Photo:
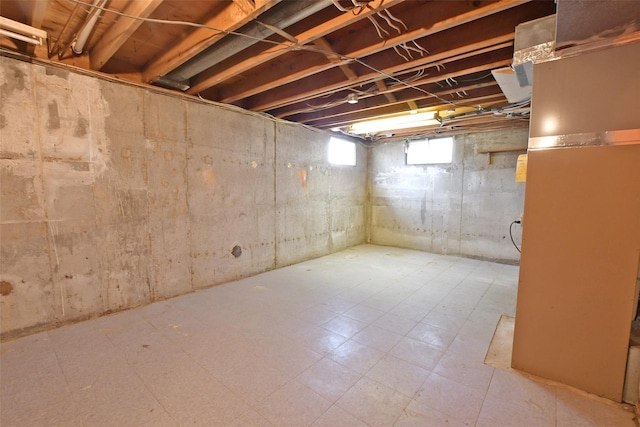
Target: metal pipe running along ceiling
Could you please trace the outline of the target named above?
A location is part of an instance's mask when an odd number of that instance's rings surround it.
[[[283,29],[308,17],[332,4],[331,0],[298,0],[294,1],[283,1],[260,16],[260,21],[252,21],[243,26],[238,32],[248,36],[246,37],[230,34],[225,36],[220,42],[213,45],[182,65],[166,75],[154,81],[157,85],[184,90],[189,89],[189,79],[196,75],[253,45],[275,33],[269,26]]]

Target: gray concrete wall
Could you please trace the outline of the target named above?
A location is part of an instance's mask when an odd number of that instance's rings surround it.
[[[528,130],[524,129],[455,136],[454,159],[451,164],[411,166],[405,164],[404,143],[394,143],[375,145],[371,150],[369,161],[370,222],[367,239],[374,244],[403,247],[445,254],[453,254],[507,262],[518,262],[519,254],[513,246],[509,237],[509,226],[512,221],[521,217],[523,211],[525,183],[515,183],[515,169],[518,153],[499,153],[492,155],[492,164],[487,164],[487,154],[478,154],[476,150],[503,147],[527,147]],[[513,227],[515,241],[520,244],[521,230],[519,224]]]
[[[366,193],[366,150],[358,145],[358,167],[331,167],[327,162],[327,135],[298,126],[278,123],[261,117],[75,73],[63,69],[30,64],[0,56],[0,305],[1,337],[7,337],[50,326],[136,306],[333,252],[364,242]],[[236,258],[231,252],[238,245],[243,253]]]

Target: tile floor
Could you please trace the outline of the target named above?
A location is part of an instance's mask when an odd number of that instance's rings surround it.
[[[307,262],[155,304],[3,343],[1,347],[1,387],[0,426],[161,426],[194,425],[211,426],[475,426],[635,426],[632,413],[615,406],[546,385],[482,364],[500,315],[514,315],[518,267],[400,249],[365,245]]]

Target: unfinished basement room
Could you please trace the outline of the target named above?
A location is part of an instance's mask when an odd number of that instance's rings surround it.
[[[639,427],[640,417],[640,0],[0,0],[0,427],[100,426],[529,427]]]

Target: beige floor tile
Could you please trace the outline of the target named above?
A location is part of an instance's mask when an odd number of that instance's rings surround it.
[[[342,314],[354,307],[357,303],[344,299],[343,299],[338,296],[333,296],[321,302],[321,305],[337,314]]]
[[[390,355],[386,355],[365,375],[372,379],[397,391],[408,397],[412,397],[420,388],[429,375],[429,371],[420,367]]]
[[[441,376],[474,389],[482,394],[486,393],[495,369],[486,365],[481,361],[475,360],[470,360],[455,353],[445,353],[434,369],[433,372]]]
[[[394,425],[394,427],[463,427],[468,427],[470,424],[465,423],[434,409],[428,408],[423,408],[424,413],[409,409],[405,411]]]
[[[514,371],[507,372],[497,369],[494,372],[487,394],[487,399],[502,400],[517,406],[528,407],[552,417],[555,416],[556,396],[556,388],[535,381],[527,378]]]
[[[384,352],[375,349],[358,343],[352,340],[349,340],[328,355],[332,360],[361,374],[364,374],[371,368],[384,356]]]
[[[225,385],[225,386],[250,405],[254,405],[261,401],[288,382],[291,375],[288,373],[284,373],[272,366],[266,361],[255,358],[251,358],[235,367],[227,370],[223,369],[217,369],[214,373],[215,377]]]
[[[261,415],[253,409],[251,409],[246,412],[236,419],[229,422],[224,425],[224,427],[271,427],[275,424],[272,424],[268,421]],[[216,425],[215,421],[210,425]]]
[[[345,316],[355,319],[368,325],[372,323],[379,318],[385,314],[385,312],[378,309],[372,308],[365,305],[359,304],[351,309],[344,313]]]
[[[398,419],[405,409],[410,399],[394,390],[368,378],[362,378],[343,396],[338,400],[337,405],[360,420],[371,426],[391,426]]]
[[[436,365],[444,353],[420,341],[405,337],[389,352],[389,354],[427,370],[432,370]]]
[[[310,425],[317,419],[331,406],[331,402],[323,398],[308,387],[294,380],[288,383],[268,397],[254,408],[264,417],[273,424],[279,426],[305,426]]]
[[[316,327],[311,330],[300,337],[299,336],[298,342],[313,351],[323,354],[329,353],[350,339],[340,334],[321,327]]]
[[[408,409],[417,412],[428,414],[430,409],[434,409],[448,416],[468,425],[474,425],[482,406],[484,395],[471,388],[432,373],[426,380],[409,405]]]
[[[0,425],[5,426],[38,425],[63,426],[78,426],[82,425],[79,409],[73,399],[57,360],[51,348],[48,333],[40,333],[19,340],[1,344],[2,359],[0,365]]]
[[[310,367],[323,358],[323,354],[309,349],[298,343],[291,343],[269,353],[257,353],[256,356],[264,358],[269,364],[275,367],[282,372],[288,375],[288,378],[292,379]]]
[[[634,414],[631,409],[620,406],[607,402],[600,401],[595,398],[584,396],[568,391],[558,389],[556,393],[557,398],[556,405],[556,418],[558,427],[596,427],[600,426],[633,427],[638,425],[634,422]]]
[[[463,311],[461,311],[454,307],[448,307],[440,304],[430,312],[424,318],[421,323],[430,324],[452,332],[456,333],[461,329],[470,313]]]
[[[312,427],[367,427],[367,425],[339,407],[335,405],[330,408],[319,418],[312,424]]]
[[[176,422],[182,425],[210,425],[212,419],[222,423],[230,422],[249,409],[249,405],[206,371],[188,359],[176,358],[170,366],[153,363],[139,366],[136,371],[146,386]]]
[[[475,427],[521,427],[525,426],[530,427],[552,427],[556,425],[554,416],[547,413],[532,406],[515,405],[505,400],[491,397],[487,397],[484,402]]]
[[[390,313],[388,313],[373,322],[372,326],[376,326],[382,329],[397,333],[404,336],[412,329],[416,326],[417,322],[414,321],[405,317],[400,316]]]
[[[409,337],[423,342],[439,350],[445,351],[457,334],[458,331],[452,328],[447,329],[428,323],[420,322],[406,335]]]
[[[321,326],[326,329],[339,334],[347,338],[353,337],[354,335],[368,326],[368,324],[345,315],[341,315],[329,321]]]
[[[497,370],[482,364],[500,315],[513,313],[517,289],[518,267],[401,249],[364,245],[332,255],[135,309],[0,344],[0,426],[60,425],[229,426],[315,425],[320,426],[444,426],[475,425],[479,427],[538,426],[634,426],[631,413],[617,406],[536,382],[516,373]]]
[[[403,337],[402,335],[371,325],[356,334],[352,339],[353,340],[359,343],[376,349],[386,353],[394,347]]]
[[[436,304],[436,302],[431,303],[431,304],[420,302],[412,298],[410,302],[403,302],[394,307],[389,313],[395,315],[411,320],[417,323],[423,320]]]
[[[405,297],[397,294],[392,294],[382,291],[373,296],[362,301],[361,305],[381,311],[385,313],[388,312],[405,299]]]
[[[297,377],[298,381],[307,386],[326,399],[332,402],[336,401],[362,377],[362,375],[328,358],[324,358]]]
[[[326,307],[321,304],[310,306],[305,308],[295,315],[295,319],[298,321],[305,322],[309,323],[313,325],[321,325],[329,321],[339,315],[328,307]]]

